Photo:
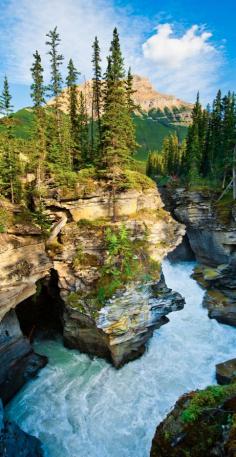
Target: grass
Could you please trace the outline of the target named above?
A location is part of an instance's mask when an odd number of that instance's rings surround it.
[[[154,181],[150,178],[143,174],[137,171],[127,169],[124,173],[124,177],[122,180],[122,188],[125,189],[134,189],[144,191],[150,189],[156,189],[156,185]]]

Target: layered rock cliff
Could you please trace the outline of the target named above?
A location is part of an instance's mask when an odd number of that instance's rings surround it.
[[[204,300],[204,305],[208,308],[210,317],[215,318],[220,322],[235,326],[236,324],[236,222],[235,213],[236,203],[232,200],[226,199],[218,200],[219,194],[211,190],[189,191],[183,188],[178,189],[164,190],[163,195],[167,207],[172,213],[177,220],[186,225],[187,233],[187,242],[180,247],[179,255],[189,255],[193,252],[199,264],[195,272],[194,276],[207,291]],[[178,249],[175,254],[178,258]]]

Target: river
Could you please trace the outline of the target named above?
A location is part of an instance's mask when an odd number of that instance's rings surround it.
[[[48,341],[39,341],[34,345],[37,351],[49,357],[49,363],[36,379],[30,382],[24,387],[7,407],[7,415],[26,431],[40,438],[43,443],[46,457],[148,457],[153,436],[157,425],[165,416],[180,395],[193,389],[202,388],[215,382],[215,363],[235,357],[236,337],[236,329],[216,322],[207,318],[207,312],[202,306],[203,291],[190,276],[194,263],[184,262],[174,265],[165,260],[163,267],[167,285],[182,294],[187,301],[184,310],[169,315],[170,322],[156,331],[148,346],[146,353],[139,359],[128,364],[118,371],[101,359],[92,360],[85,355],[64,348],[60,340]]]

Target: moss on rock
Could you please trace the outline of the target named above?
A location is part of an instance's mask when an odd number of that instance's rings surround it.
[[[227,453],[226,449],[235,437],[235,433],[234,429],[236,408],[236,384],[232,384],[227,386],[211,386],[201,391],[192,392],[181,397],[176,404],[174,408],[162,423],[158,427],[152,444],[151,457],[187,457],[226,456],[228,457],[232,455]]]

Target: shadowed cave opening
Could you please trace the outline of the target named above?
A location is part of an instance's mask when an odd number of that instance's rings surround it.
[[[188,234],[186,233],[183,238],[181,244],[176,247],[174,251],[173,251],[168,254],[168,259],[173,263],[181,261],[195,261],[196,259],[195,253],[193,251],[189,241]]]
[[[54,334],[62,333],[63,328],[62,324],[63,310],[63,302],[60,296],[60,290],[58,284],[58,275],[55,269],[51,269],[50,274],[36,283],[37,289],[36,294],[18,304],[15,310],[19,321],[22,333],[32,341],[37,335],[48,337]]]

